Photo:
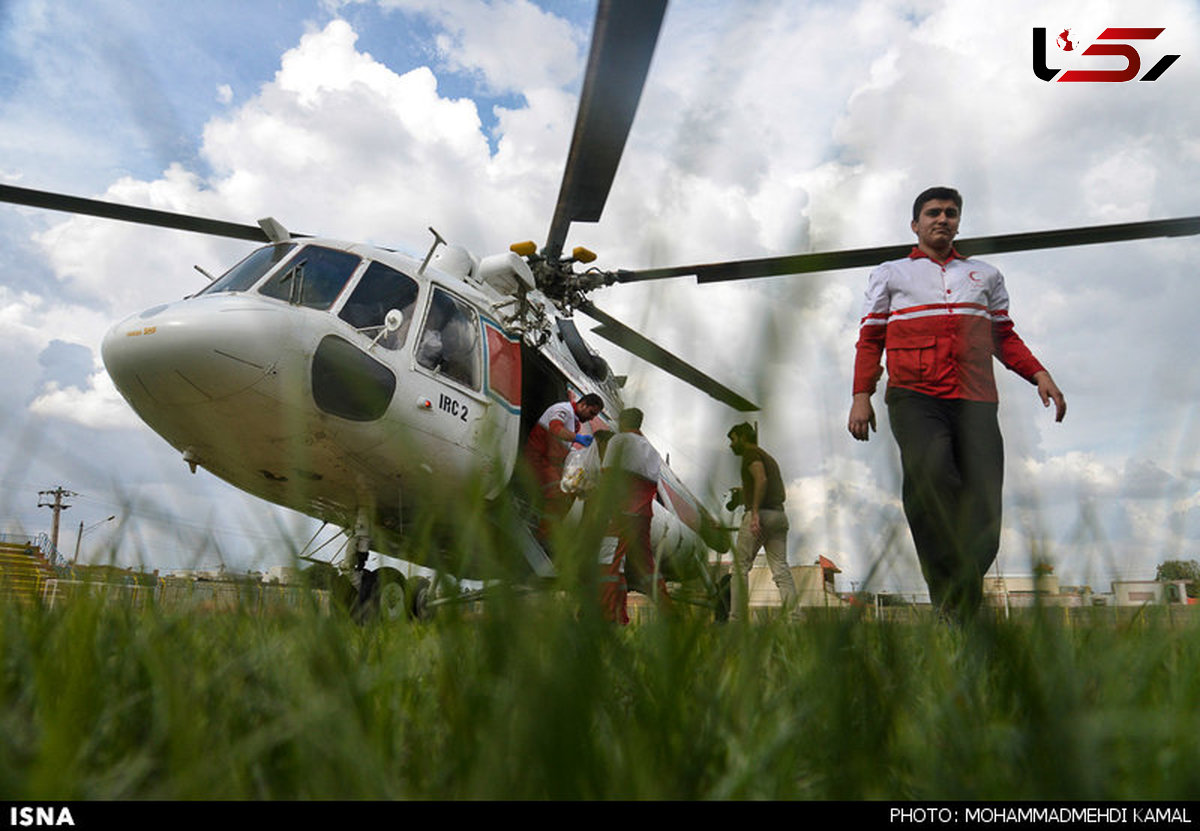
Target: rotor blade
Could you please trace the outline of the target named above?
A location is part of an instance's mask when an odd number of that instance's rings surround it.
[[[87,215],[142,224],[259,242],[271,241],[260,227],[227,222],[189,215],[162,211],[5,185],[0,185],[0,201],[50,210]]]
[[[633,271],[616,271],[618,282],[633,282],[693,275],[702,283],[868,267],[887,260],[905,257],[913,247],[908,244],[736,261]],[[1188,236],[1200,233],[1200,216],[1037,232],[1028,232],[961,239],[955,242],[956,250],[965,255],[994,254],[1162,237]]]
[[[717,400],[743,412],[758,410],[758,406],[664,349],[634,330],[596,307],[590,301],[586,301],[577,309],[603,325],[591,329],[597,334],[693,386]]]
[[[559,258],[570,225],[572,221],[599,222],[637,108],[666,7],[666,0],[600,0],[595,19],[592,42],[571,145],[544,253],[552,261]]]

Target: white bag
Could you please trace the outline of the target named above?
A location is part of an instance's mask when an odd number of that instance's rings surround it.
[[[601,473],[601,460],[597,446],[594,442],[585,447],[574,447],[568,454],[564,462],[563,474],[560,485],[563,492],[577,495],[586,494],[596,485]]]

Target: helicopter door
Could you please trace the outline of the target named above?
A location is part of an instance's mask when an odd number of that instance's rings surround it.
[[[428,376],[421,394],[435,418],[428,422],[428,434],[433,441],[427,448],[432,468],[443,469],[449,465],[460,467],[459,475],[482,472],[488,496],[504,484],[511,461],[505,439],[510,421],[520,418],[488,398],[484,357],[484,331],[479,313],[474,306],[438,286],[433,286],[423,324],[413,343],[413,358],[420,375]]]
[[[435,287],[421,334],[415,349],[415,357],[418,365],[434,373],[439,380],[477,392],[481,389],[481,339],[479,318],[474,308],[442,289]]]
[[[475,425],[485,408],[482,392],[482,337],[478,313],[471,305],[435,285],[432,291],[421,330],[413,344],[413,357],[416,365],[435,381],[435,386],[426,393],[433,410],[441,416],[435,423],[435,434],[460,445],[472,445]]]

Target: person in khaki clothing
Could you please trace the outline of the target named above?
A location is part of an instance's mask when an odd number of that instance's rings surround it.
[[[745,511],[734,548],[734,570],[731,582],[731,620],[748,616],[748,593],[747,576],[760,549],[765,550],[768,564],[786,610],[795,614],[797,592],[787,560],[787,538],[789,526],[784,508],[785,490],[777,462],[757,445],[757,429],[748,422],[733,426],[728,434],[731,451],[741,458],[742,500]]]

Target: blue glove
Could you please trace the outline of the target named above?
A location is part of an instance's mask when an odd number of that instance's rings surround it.
[[[576,434],[575,442],[584,447],[590,446],[593,442],[594,438],[592,435],[584,434]]]

